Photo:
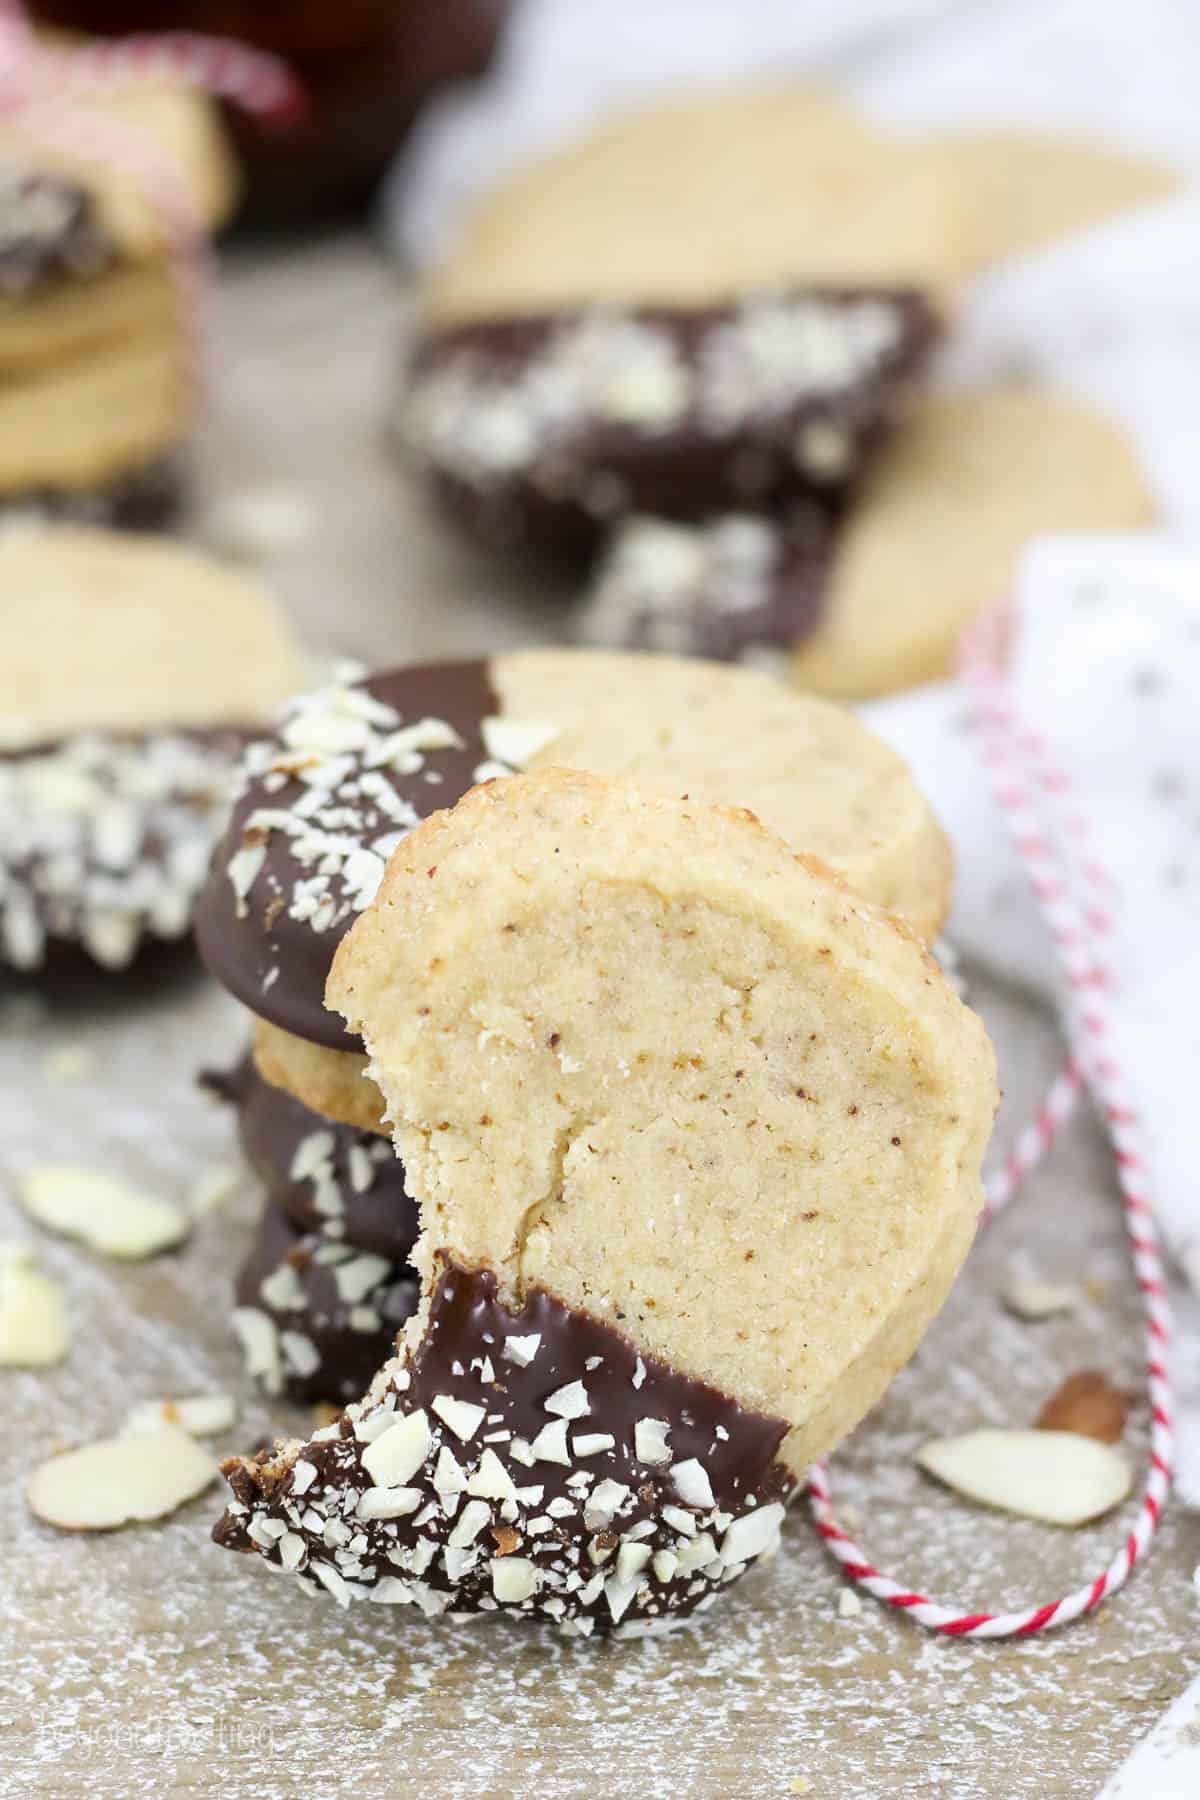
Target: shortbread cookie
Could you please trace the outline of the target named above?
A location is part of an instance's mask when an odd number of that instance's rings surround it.
[[[454,802],[475,781],[550,762],[628,777],[649,792],[747,804],[792,843],[812,847],[869,897],[901,913],[924,935],[933,936],[949,908],[950,860],[947,844],[903,764],[847,715],[822,703],[804,702],[767,677],[706,664],[565,650],[533,650],[475,662],[404,669],[302,698],[291,710],[278,737],[248,753],[242,789],[198,914],[198,944],[214,975],[258,1017],[254,1053],[262,1074],[328,1116],[368,1130],[379,1125],[379,1097],[365,1075],[360,1045],[325,1004],[324,985],[334,950],[374,892],[387,857],[419,819]]]
[[[124,968],[148,940],[176,940],[188,933],[193,901],[205,879],[212,846],[227,814],[233,772],[247,736],[303,668],[298,650],[265,596],[254,585],[179,547],[78,528],[14,529],[0,536],[0,621],[7,625],[0,677],[0,965],[34,971],[62,947],[76,948],[106,968]]]
[[[265,1018],[255,1019],[252,1052],[255,1068],[265,1082],[302,1101],[306,1108],[333,1122],[362,1133],[387,1136],[382,1097],[368,1074],[367,1060],[360,1050],[331,1048],[285,1030]]]
[[[1033,251],[1077,231],[1101,224],[1125,211],[1163,199],[1180,187],[1180,178],[1160,161],[1069,137],[987,128],[973,131],[954,131],[932,141],[932,147],[952,159],[963,185],[972,197],[976,231],[975,252],[982,266]]]
[[[635,511],[691,519],[739,505],[772,506],[801,494],[840,495],[859,474],[917,379],[937,332],[934,314],[916,292],[808,289],[776,292],[704,309],[610,308],[496,319],[419,334],[404,378],[399,416],[401,440],[447,518],[476,537],[501,546],[587,546],[614,520]]]
[[[786,651],[806,636],[819,619],[832,551],[834,521],[822,508],[792,508],[781,520],[748,513],[730,513],[694,527],[651,517],[634,517],[615,532],[574,618],[574,634],[583,643],[611,648],[634,648],[727,661],[753,660],[764,651]]]
[[[701,307],[726,302],[748,292],[811,284],[914,287],[941,295],[951,295],[974,260],[974,222],[950,154],[879,130],[831,96],[797,86],[759,86],[656,102],[604,124],[574,144],[524,166],[486,195],[469,219],[460,243],[427,285],[427,316],[440,323],[603,304]]]
[[[101,92],[79,96],[73,109],[78,150],[65,144],[51,148],[23,128],[20,109],[0,115],[0,157],[11,163],[36,159],[37,166],[79,184],[92,198],[98,222],[122,260],[136,261],[160,258],[165,250],[161,216],[135,173],[95,155],[87,119],[94,113],[101,129],[133,133],[135,152],[158,149],[202,228],[212,231],[229,217],[237,194],[237,177],[231,149],[214,104],[198,89],[164,79],[132,76],[128,82],[107,84]],[[60,128],[67,113],[62,71],[52,60],[36,63],[31,74],[38,86],[25,97],[42,99]]]
[[[103,486],[177,445],[186,432],[190,390],[178,333],[172,332],[123,344],[102,345],[88,355],[57,365],[33,370],[0,386],[0,495],[18,495],[45,487],[57,490],[87,490]]]
[[[203,1083],[235,1107],[242,1150],[271,1200],[301,1232],[318,1233],[399,1264],[406,1261],[419,1233],[416,1207],[405,1191],[403,1168],[385,1137],[332,1124],[259,1075],[250,1056],[227,1074],[206,1073]]]
[[[58,526],[0,535],[0,617],[4,648],[0,663],[0,745],[40,744],[81,731],[144,732],[158,727],[244,725],[268,717],[305,677],[307,664],[280,610],[260,584],[235,569],[175,542],[122,536],[84,527]]]
[[[344,1401],[359,1394],[394,1350],[398,1329],[416,1308],[418,1285],[406,1262],[399,1264],[320,1233],[306,1234],[297,1229],[279,1206],[269,1203],[264,1210],[255,1243],[236,1280],[233,1324],[251,1375],[270,1393],[298,1401]]]
[[[661,1626],[695,1609],[777,1543],[787,1493],[878,1397],[939,1307],[970,1244],[981,1200],[980,1165],[996,1101],[993,1057],[980,1021],[956,998],[914,937],[741,811],[653,797],[576,771],[549,770],[483,786],[409,835],[334,961],[328,995],[365,1039],[421,1212],[422,1307],[362,1402],[312,1439],[225,1465],[235,1497],[217,1537],[296,1571],[344,1602],[359,1596],[458,1613],[505,1609],[556,1619],[571,1629]]]
[[[1154,504],[1131,447],[1116,426],[1071,398],[1013,385],[941,393],[924,401],[901,436],[883,453],[838,536],[822,611],[814,629],[799,645],[792,665],[799,686],[838,697],[868,697],[947,675],[962,632],[982,608],[1002,600],[1011,583],[1018,554],[1040,532],[1131,529],[1151,520]]]
[[[168,269],[162,264],[116,264],[89,278],[58,281],[29,291],[6,289],[2,283],[3,262],[0,258],[0,372],[13,379],[34,368],[60,367],[105,345],[129,343],[143,337],[182,336],[179,294]]]

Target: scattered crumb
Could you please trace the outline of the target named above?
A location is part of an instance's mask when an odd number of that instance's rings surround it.
[[[47,1367],[62,1361],[69,1348],[70,1336],[63,1293],[58,1284],[36,1268],[30,1247],[14,1243],[1,1243],[0,1248],[0,1366],[26,1368]]]
[[[47,1053],[42,1062],[42,1069],[47,1078],[54,1081],[68,1082],[82,1079],[91,1073],[95,1064],[94,1053],[83,1044],[66,1044]]]
[[[280,484],[267,484],[221,497],[210,507],[202,533],[210,544],[229,555],[250,562],[262,562],[299,549],[313,537],[319,520],[318,510],[302,488]]]
[[[862,1602],[858,1594],[853,1588],[844,1587],[839,1594],[838,1607],[838,1617],[845,1619],[860,1616],[863,1610]]]
[[[1036,1424],[1039,1429],[1073,1432],[1107,1444],[1117,1443],[1123,1434],[1129,1407],[1128,1397],[1115,1387],[1102,1371],[1085,1370],[1068,1377],[1045,1403],[1038,1415]]]
[[[1074,1310],[1078,1300],[1078,1291],[1074,1287],[1028,1279],[1018,1279],[1011,1284],[1004,1297],[1004,1304],[1017,1316],[1028,1321],[1036,1321]]]
[[[152,1400],[141,1403],[132,1410],[122,1429],[123,1433],[143,1431],[165,1424],[174,1425],[195,1438],[219,1434],[232,1428],[236,1418],[236,1405],[232,1396],[222,1393],[172,1399]]]
[[[243,1170],[238,1164],[213,1165],[200,1174],[193,1185],[189,1198],[192,1214],[196,1217],[203,1217],[223,1208],[237,1193],[243,1178]]]

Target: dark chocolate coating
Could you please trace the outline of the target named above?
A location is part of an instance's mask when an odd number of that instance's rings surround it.
[[[274,1452],[223,1465],[235,1499],[213,1533],[218,1544],[281,1560],[279,1527],[286,1525],[290,1564],[347,1600],[390,1577],[404,1588],[388,1596],[415,1601],[425,1612],[469,1613],[514,1604],[583,1630],[660,1622],[684,1615],[713,1597],[728,1571],[759,1552],[724,1536],[734,1519],[782,1501],[795,1483],[777,1459],[787,1423],[741,1407],[733,1398],[640,1352],[620,1331],[533,1288],[516,1311],[501,1304],[491,1272],[444,1266],[433,1289],[427,1326],[414,1353],[390,1370],[388,1388],[400,1416],[423,1411],[431,1434],[423,1460],[396,1485],[415,1494],[410,1511],[382,1520],[359,1514],[360,1495],[377,1486],[355,1427],[373,1416],[375,1405],[354,1408],[283,1471],[273,1468]],[[534,1565],[537,1596],[499,1603],[493,1593],[494,1565],[511,1554]],[[564,1461],[530,1455],[544,1429],[565,1421]],[[464,1545],[473,1481],[476,1496],[487,1490],[486,1518]],[[661,1422],[668,1432],[664,1448],[638,1441],[638,1423]],[[508,1499],[497,1493],[495,1468],[479,1468],[489,1451],[518,1492]],[[526,1363],[506,1355],[507,1338],[537,1338]],[[587,1410],[546,1402],[580,1382]],[[478,1410],[457,1426],[440,1410],[447,1399]],[[444,1461],[447,1449],[460,1468],[448,1483]],[[588,1445],[592,1434],[612,1438],[612,1448]],[[762,1521],[772,1542],[776,1513]],[[698,1471],[709,1492],[694,1489]],[[631,1557],[638,1565],[617,1578]],[[722,1563],[719,1541],[732,1553]]]
[[[853,486],[924,369],[939,332],[937,316],[919,291],[814,289],[702,309],[650,307],[566,311],[490,320],[430,330],[416,340],[406,365],[399,417],[401,440],[448,521],[487,545],[509,550],[523,545],[546,551],[590,550],[619,519],[639,513],[693,522],[731,509],[772,511],[801,497],[836,502]],[[520,405],[521,383],[550,363],[565,334],[592,319],[624,321],[659,333],[684,372],[683,398],[669,416],[625,421],[583,407],[530,434],[525,454],[513,450],[490,467],[478,451],[484,434],[471,426],[496,395]],[[894,339],[851,376],[823,372],[816,356],[810,379],[782,398],[776,391],[736,419],[714,416],[701,399],[703,374],[711,365],[715,339],[754,306],[774,299],[822,307],[832,318],[864,304],[887,310],[895,325]],[[428,395],[450,380],[455,424],[442,436],[430,422]],[[805,447],[822,433],[826,447],[835,434],[838,454],[830,460]],[[452,431],[462,450],[447,441]]]
[[[813,504],[794,507],[780,520],[735,515],[694,528],[668,527],[673,532],[688,531],[697,549],[697,566],[666,593],[658,581],[649,586],[639,568],[639,548],[659,522],[636,519],[617,531],[575,621],[575,636],[584,644],[697,656],[720,661],[740,661],[759,649],[786,651],[812,631],[820,620],[833,554],[835,523],[832,512]],[[722,533],[749,528],[760,538],[762,554],[752,572],[720,554]]]
[[[338,1287],[339,1268],[357,1267],[367,1254],[323,1235],[301,1233],[278,1206],[267,1202],[254,1243],[235,1283],[237,1305],[264,1315],[278,1331],[280,1352],[277,1374],[263,1378],[264,1387],[299,1402],[322,1400],[345,1402],[363,1391],[373,1375],[393,1352],[397,1330],[418,1304],[418,1282],[405,1265],[370,1257],[378,1266],[370,1283],[356,1299],[343,1296]],[[282,1304],[289,1288],[298,1305]]]
[[[247,734],[231,729],[132,734],[79,733],[59,742],[0,753],[0,964],[24,971],[39,969],[64,946],[78,947],[103,968],[126,968],[146,939],[177,940],[188,934],[209,851],[225,819],[234,773]]]
[[[247,896],[245,913],[241,915],[228,871],[230,859],[247,840],[248,821],[260,808],[275,812],[292,808],[307,790],[295,776],[273,792],[261,776],[250,776],[216,852],[197,910],[196,933],[201,955],[215,978],[254,1013],[294,1035],[335,1050],[361,1051],[362,1044],[324,1004],[324,989],[334,953],[358,914],[352,909],[323,930],[289,911],[297,885],[313,873],[295,854],[289,836],[274,828],[266,839],[266,860]],[[361,684],[372,697],[397,710],[406,725],[430,717],[449,723],[461,737],[464,747],[430,751],[416,772],[405,774],[389,766],[379,770],[396,796],[420,819],[454,804],[475,782],[475,770],[488,759],[480,731],[483,719],[500,712],[485,660],[422,665],[373,676]],[[387,834],[394,825],[376,803],[362,803],[355,824],[342,823],[340,836],[358,838],[365,846]],[[354,759],[357,774],[363,766],[361,757]]]
[[[15,164],[0,169],[0,295],[21,298],[40,287],[59,280],[85,278],[104,268],[113,259],[114,247],[101,221],[97,218],[92,197],[84,187],[63,176]]]
[[[181,516],[187,493],[187,475],[184,457],[177,451],[169,451],[134,470],[125,472],[92,489],[43,488],[0,496],[0,524],[7,518],[33,519],[38,522],[79,524],[134,531],[160,531],[175,525]]]
[[[387,1139],[327,1120],[292,1095],[264,1081],[249,1055],[230,1073],[202,1075],[201,1083],[236,1107],[239,1137],[244,1154],[271,1200],[301,1232],[317,1232],[398,1263],[406,1263],[419,1233],[417,1206],[405,1191],[403,1167]],[[310,1145],[315,1133],[328,1143],[328,1152],[311,1174],[300,1173],[296,1154]]]

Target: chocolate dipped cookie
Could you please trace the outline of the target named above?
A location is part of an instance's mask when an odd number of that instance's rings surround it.
[[[593,545],[613,522],[636,512],[692,520],[736,507],[768,509],[804,496],[832,504],[848,490],[890,428],[922,371],[938,332],[935,314],[919,292],[804,289],[763,293],[704,308],[609,307],[507,317],[425,330],[417,336],[404,378],[399,418],[401,440],[448,519],[487,543],[545,548]]]
[[[418,1283],[406,1259],[396,1262],[324,1233],[300,1231],[280,1206],[268,1202],[262,1215],[254,1244],[236,1279],[233,1322],[250,1374],[271,1394],[298,1402],[345,1401],[361,1393],[379,1367],[393,1352],[399,1328],[417,1307]]]
[[[949,675],[962,633],[979,611],[1008,592],[1023,546],[1039,532],[1134,527],[1153,516],[1152,498],[1131,449],[1114,424],[1064,396],[1026,387],[1001,385],[932,395],[915,407],[905,432],[883,450],[840,520],[733,513],[692,527],[660,519],[633,519],[615,531],[574,620],[582,641],[739,660],[789,647],[797,685],[839,698],[864,698]]]
[[[319,1233],[397,1264],[407,1262],[419,1230],[416,1206],[405,1190],[403,1169],[387,1139],[373,1132],[360,1132],[322,1117],[280,1087],[264,1081],[249,1054],[229,1073],[203,1075],[201,1083],[235,1107],[238,1134],[245,1157],[265,1190],[269,1200],[301,1233]]]
[[[906,916],[923,937],[935,935],[949,905],[950,857],[944,838],[901,761],[848,715],[821,702],[802,699],[760,674],[683,660],[534,649],[475,662],[409,668],[332,686],[293,703],[277,736],[254,745],[244,761],[241,789],[197,914],[199,948],[213,973],[255,1016],[255,1057],[262,1074],[325,1115],[366,1130],[381,1129],[381,1096],[366,1076],[360,1041],[325,1004],[325,982],[336,947],[375,894],[387,859],[422,819],[454,802],[471,786],[528,767],[560,764],[628,778],[646,791],[748,805],[789,842],[821,854],[864,895]]]
[[[227,815],[232,774],[247,740],[304,669],[297,647],[267,597],[245,579],[179,547],[66,526],[12,531],[0,538],[0,610],[6,645],[0,684],[0,965],[35,972],[64,952],[76,952],[107,969],[123,969],[149,941],[185,937],[213,845]]]
[[[485,785],[410,833],[334,960],[328,996],[364,1040],[421,1213],[421,1307],[362,1400],[312,1437],[224,1465],[233,1498],[215,1536],[228,1547],[255,1552],[347,1604],[361,1598],[457,1616],[502,1610],[556,1621],[565,1631],[659,1631],[714,1603],[721,1590],[777,1547],[786,1500],[812,1462],[857,1423],[909,1355],[944,1298],[971,1240],[981,1199],[979,1168],[996,1101],[993,1057],[980,1021],[959,1002],[913,935],[741,810],[655,796],[574,770],[550,769]]]

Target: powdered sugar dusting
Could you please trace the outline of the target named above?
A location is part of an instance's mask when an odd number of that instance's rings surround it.
[[[254,1201],[249,1183],[227,1209],[199,1220],[181,1253],[119,1269],[32,1230],[6,1193],[0,1204],[0,1237],[36,1237],[40,1263],[66,1286],[74,1336],[67,1362],[43,1374],[6,1373],[0,1387],[7,1428],[3,1481],[9,1539],[0,1715],[15,1792],[51,1796],[77,1790],[133,1800],[222,1783],[340,1795],[423,1789],[439,1799],[516,1790],[563,1799],[592,1794],[602,1774],[614,1791],[647,1796],[787,1793],[804,1777],[821,1800],[858,1800],[906,1773],[923,1794],[1037,1800],[1053,1792],[1093,1792],[1186,1682],[1200,1625],[1190,1573],[1200,1554],[1195,1516],[1169,1515],[1161,1545],[1110,1610],[1053,1638],[998,1646],[933,1641],[867,1602],[860,1617],[838,1617],[839,1582],[797,1508],[776,1561],[739,1582],[704,1620],[667,1639],[611,1646],[559,1639],[550,1628],[491,1621],[448,1625],[364,1605],[346,1613],[207,1543],[215,1499],[195,1501],[170,1521],[78,1542],[31,1521],[20,1496],[24,1476],[54,1447],[114,1431],[137,1401],[167,1393],[234,1392],[243,1410],[231,1448],[248,1448],[270,1429],[307,1430],[311,1414],[267,1407],[246,1382],[227,1323],[231,1274],[245,1249]],[[1090,1364],[1135,1387],[1140,1347],[1103,1143],[1082,1118],[979,1249],[925,1351],[837,1461],[839,1500],[869,1550],[940,1598],[995,1606],[1074,1584],[1115,1534],[1112,1520],[1072,1534],[982,1512],[933,1487],[910,1460],[925,1436],[981,1424],[1027,1424],[1063,1375]],[[183,1203],[199,1169],[229,1159],[229,1121],[191,1083],[203,1061],[227,1061],[240,1028],[235,1007],[198,978],[184,975],[121,1005],[96,993],[49,1011],[20,1000],[0,1008],[0,1113],[10,1173],[54,1155],[95,1162]],[[1030,1008],[984,990],[1016,1122],[1055,1064],[1054,1036]],[[1081,1289],[1077,1312],[1029,1325],[1002,1304],[1018,1264]],[[65,1090],[42,1074],[42,1060],[66,1041],[95,1051],[91,1070]],[[1145,1409],[1135,1411],[1128,1449],[1143,1450]]]

